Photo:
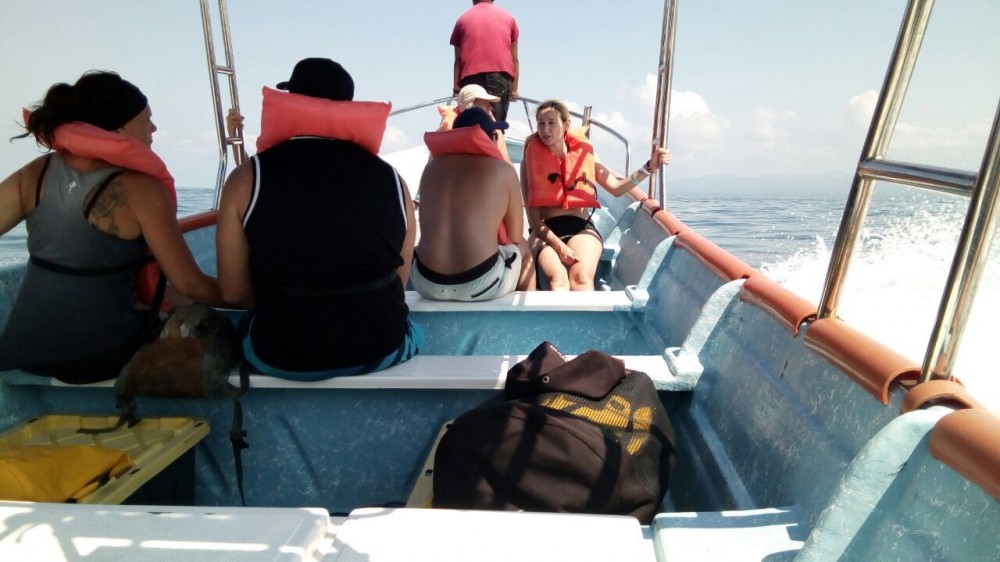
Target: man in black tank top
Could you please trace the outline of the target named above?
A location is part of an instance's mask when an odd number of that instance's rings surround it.
[[[263,374],[298,380],[313,380],[378,371],[411,358],[422,346],[423,332],[409,319],[404,290],[409,272],[415,234],[413,207],[406,185],[391,166],[358,144],[326,136],[294,136],[262,151],[235,170],[226,183],[221,200],[218,223],[218,256],[220,285],[226,298],[250,308],[243,345],[246,358]],[[305,59],[297,64],[289,81],[277,85],[293,93],[332,101],[350,101],[353,97],[353,80],[340,65],[328,59]],[[295,123],[293,110],[288,118]]]

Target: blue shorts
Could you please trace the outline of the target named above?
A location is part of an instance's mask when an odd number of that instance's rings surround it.
[[[391,352],[384,357],[365,364],[328,370],[314,371],[290,371],[270,366],[263,362],[255,353],[250,339],[249,330],[243,339],[242,344],[244,356],[254,369],[261,374],[289,380],[304,381],[317,381],[337,377],[361,375],[382,370],[406,361],[418,354],[424,346],[425,336],[423,329],[420,325],[407,318],[407,330],[403,341],[399,348]]]

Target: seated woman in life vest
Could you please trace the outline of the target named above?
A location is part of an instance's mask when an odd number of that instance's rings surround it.
[[[19,368],[72,383],[86,383],[115,378],[159,319],[150,310],[136,311],[136,271],[149,261],[150,250],[173,287],[188,298],[212,305],[222,305],[219,284],[199,269],[179,229],[172,180],[162,162],[150,149],[155,127],[146,98],[137,87],[112,72],[87,72],[73,85],[62,83],[52,86],[26,118],[26,134],[53,151],[34,160],[0,182],[0,233],[5,233],[22,221],[27,223],[30,261],[0,341],[0,370]]]
[[[520,176],[530,231],[529,246],[535,257],[536,268],[548,279],[551,290],[593,290],[595,273],[603,248],[603,241],[590,218],[598,205],[596,188],[597,184],[616,197],[624,194],[648,177],[653,169],[670,162],[670,151],[661,148],[654,151],[650,161],[626,178],[620,178],[596,159],[592,145],[581,130],[570,130],[570,114],[565,104],[555,99],[541,103],[536,112],[537,133],[526,138]]]

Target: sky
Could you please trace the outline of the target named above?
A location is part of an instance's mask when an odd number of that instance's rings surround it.
[[[906,4],[901,0],[679,0],[668,146],[674,154],[667,181],[720,176],[757,176],[853,173]],[[115,70],[147,93],[158,129],[153,145],[182,187],[213,187],[218,169],[218,150],[198,3],[193,0],[0,0],[0,134],[5,140],[19,133],[20,109],[41,99],[51,83],[75,81],[86,69]],[[324,55],[342,63],[355,79],[357,100],[384,100],[398,109],[450,95],[453,51],[448,42],[455,18],[472,4],[464,0],[350,2],[330,0],[228,1],[241,108],[247,119],[246,134],[251,143],[259,131],[260,88],[285,80],[299,58]],[[534,99],[562,98],[575,110],[591,104],[594,118],[614,127],[631,140],[634,168],[649,154],[663,3],[655,0],[496,0],[519,22],[520,93]],[[1000,20],[1000,3],[990,0],[938,0],[922,54],[889,156],[972,170],[978,167],[1000,94],[1000,36],[990,27]],[[422,132],[437,127],[437,113],[432,108],[389,122],[383,152],[420,145]],[[0,177],[5,177],[39,153],[31,140],[0,141]],[[624,152],[620,146],[595,133],[599,157],[620,170]],[[530,132],[522,106],[512,106],[510,119],[514,135]]]

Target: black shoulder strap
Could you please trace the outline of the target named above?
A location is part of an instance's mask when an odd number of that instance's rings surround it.
[[[117,170],[108,175],[98,186],[93,192],[89,202],[87,204],[84,209],[84,217],[89,219],[89,215],[98,200],[104,191],[116,177],[123,173],[126,170]]]
[[[233,398],[234,404],[233,419],[230,434],[230,439],[232,446],[237,484],[242,506],[246,506],[243,482],[244,478],[242,459],[242,450],[249,448],[249,444],[246,440],[247,432],[243,427],[243,412],[241,403],[238,396]],[[243,395],[249,387],[249,364],[245,361],[240,364],[240,384],[239,396]]]
[[[159,322],[159,312],[164,298],[167,281],[165,274],[161,271],[159,275],[156,289],[152,300],[150,306],[143,332],[144,343],[150,342],[157,338],[156,329]]]
[[[35,195],[35,207],[39,206],[40,200],[40,193],[43,182],[44,177],[47,170],[50,164],[52,158],[52,154],[49,154],[46,158],[44,162],[43,167],[40,173],[36,184]]]

